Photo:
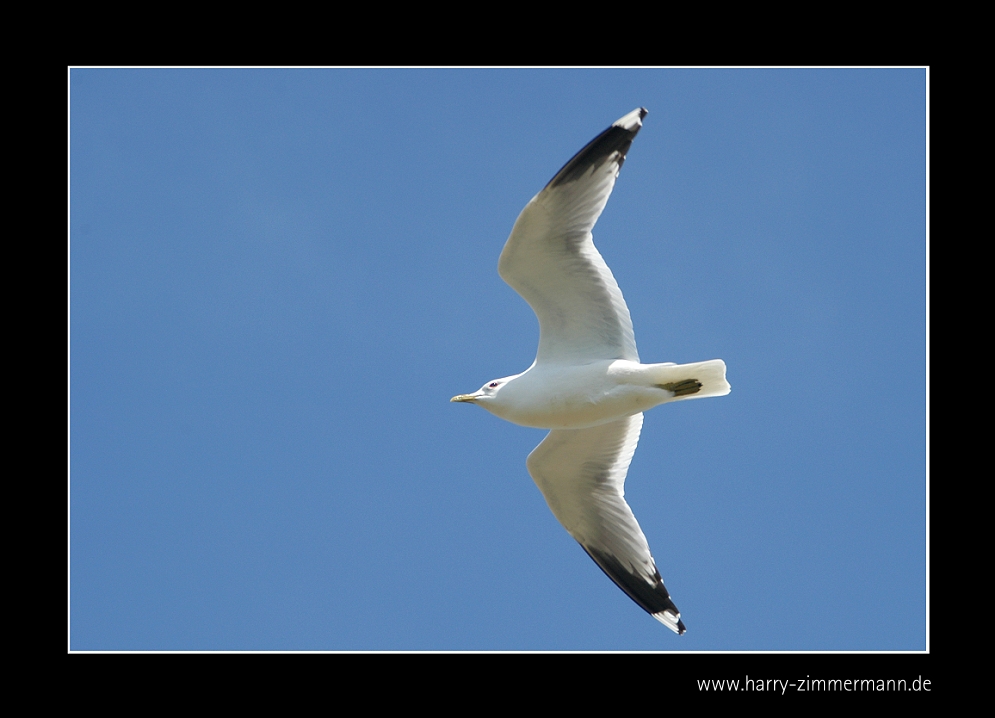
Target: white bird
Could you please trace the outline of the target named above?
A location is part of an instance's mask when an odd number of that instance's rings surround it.
[[[490,381],[474,393],[454,396],[452,402],[472,402],[515,424],[552,430],[527,458],[528,470],[558,520],[599,566],[635,602],[678,635],[687,630],[655,564],[646,539],[624,497],[624,480],[640,435],[644,411],[662,403],[727,394],[730,390],[722,359],[688,364],[643,364],[639,361],[629,311],[614,277],[593,243],[592,229],[606,205],[623,162],[648,110],[640,107],[619,119],[577,153],[522,210],[501,253],[498,274],[528,302],[540,321],[540,340],[535,362],[523,373]]]

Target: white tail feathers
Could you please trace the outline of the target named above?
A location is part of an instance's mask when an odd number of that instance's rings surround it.
[[[718,359],[681,365],[673,364],[654,364],[646,366],[653,385],[665,390],[673,392],[674,396],[670,401],[727,395],[731,389],[730,385],[726,380],[726,366],[724,361]]]

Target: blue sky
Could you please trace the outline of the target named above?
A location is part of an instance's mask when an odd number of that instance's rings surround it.
[[[70,645],[75,650],[923,650],[926,646],[926,72],[921,69],[709,70],[237,70],[73,69],[70,76]],[[539,330],[529,306],[496,275],[497,257],[520,209],[576,151],[616,119],[640,105],[650,109],[594,235],[628,302],[643,362],[725,360],[733,392],[725,397],[666,405],[648,412],[625,491],[689,631],[678,638],[616,588],[556,521],[526,471],[525,458],[545,432],[511,425],[450,397],[530,366]]]

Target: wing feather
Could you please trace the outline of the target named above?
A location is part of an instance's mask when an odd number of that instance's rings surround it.
[[[527,459],[528,470],[555,516],[605,573],[642,608],[676,632],[683,633],[685,629],[678,610],[667,591],[651,554],[646,538],[624,498],[624,481],[639,438],[643,419],[641,413],[617,421],[585,429],[551,431]]]
[[[531,305],[540,322],[540,339],[536,363],[583,363],[605,359],[639,360],[630,315],[618,284],[593,242],[592,230],[607,202],[627,153],[647,111],[641,107],[618,120],[575,155],[526,206],[518,218],[500,256],[499,275]]]

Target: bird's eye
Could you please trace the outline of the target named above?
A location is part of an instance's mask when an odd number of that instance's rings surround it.
[[[492,382],[488,385],[489,387],[490,388],[495,388],[500,384],[497,382]]]

